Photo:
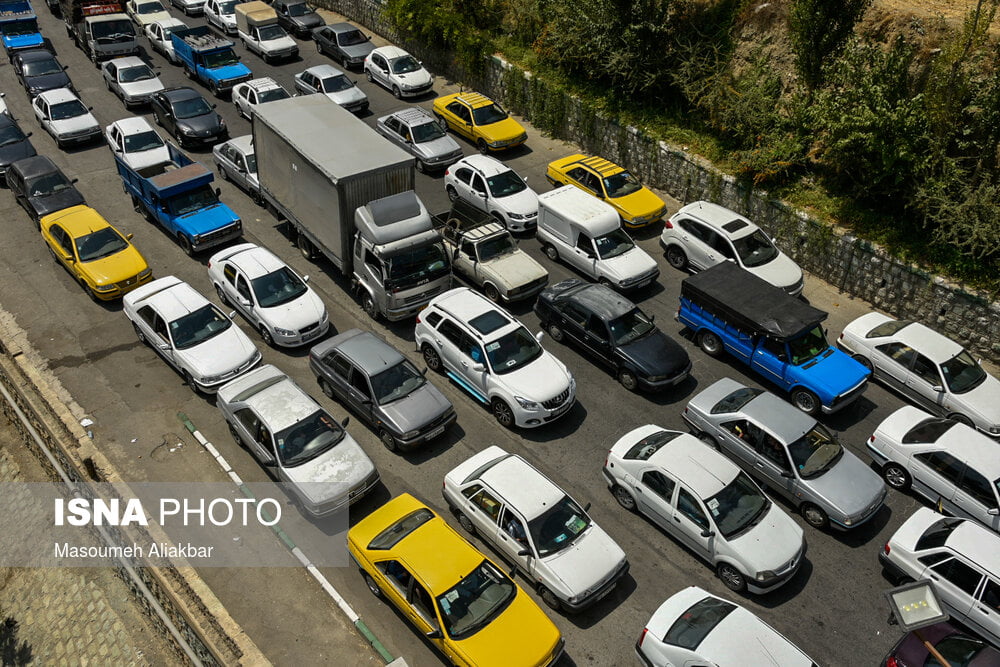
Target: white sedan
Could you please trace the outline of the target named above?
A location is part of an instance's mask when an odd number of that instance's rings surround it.
[[[113,153],[129,166],[135,170],[170,162],[169,149],[158,133],[150,125],[144,117],[130,117],[112,123],[105,130],[106,140]]]
[[[180,60],[175,53],[171,36],[172,32],[178,29],[183,29],[188,27],[183,21],[173,18],[159,20],[148,24],[144,28],[145,35],[148,39],[153,50],[159,52],[165,56],[169,62],[176,65],[180,64]]]
[[[230,318],[189,285],[174,276],[167,276],[153,281],[128,293],[123,300],[123,312],[131,322],[140,341],[149,345],[184,377],[185,381],[194,392],[215,393],[221,385],[251,370],[262,358],[252,342]]]
[[[169,19],[170,15],[166,8],[163,6],[159,0],[129,0],[126,5],[126,12],[137,26],[142,29],[148,24],[154,22]]]
[[[418,60],[401,48],[394,46],[384,46],[375,49],[369,53],[364,62],[363,68],[369,81],[378,83],[391,91],[396,98],[419,96],[430,91],[433,85],[433,78]]]
[[[920,323],[894,319],[879,313],[868,313],[848,324],[836,343],[873,372],[873,377],[926,410],[967,424],[995,438],[1000,438],[1000,381],[985,371],[977,360],[959,344]]]
[[[90,108],[84,105],[76,95],[67,88],[61,88],[44,92],[35,97],[31,104],[34,113],[41,126],[53,137],[60,149],[68,145],[88,142],[102,136],[102,131]]]
[[[779,665],[783,667],[814,667],[818,664],[773,628],[751,612],[738,605],[717,597],[696,586],[691,586],[671,596],[655,611],[640,634],[635,649],[643,664],[653,667],[672,667],[680,665]]]
[[[239,114],[248,120],[252,120],[253,113],[257,105],[289,98],[289,93],[271,77],[263,77],[239,83],[232,89],[231,98]]]
[[[130,56],[106,61],[102,66],[102,73],[107,89],[121,99],[126,109],[144,104],[148,104],[153,94],[164,89],[164,85],[158,77],[156,72],[137,56]]]
[[[448,196],[453,202],[460,199],[487,213],[511,231],[522,231],[535,228],[537,224],[538,210],[538,196],[517,173],[495,158],[483,155],[471,155],[461,159],[446,170],[444,179]]]
[[[221,301],[225,304],[234,306],[259,332],[267,345],[287,347],[303,345],[321,338],[330,329],[328,313],[321,299],[307,284],[308,276],[301,277],[270,251],[249,243],[229,247],[213,255],[208,262],[209,276]]]

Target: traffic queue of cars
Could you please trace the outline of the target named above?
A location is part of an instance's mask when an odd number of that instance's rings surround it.
[[[475,92],[436,97],[430,113],[414,106],[378,119],[375,131],[408,153],[419,170],[443,169],[448,199],[485,218],[464,228],[471,215],[452,217],[442,229],[454,275],[483,291],[461,286],[438,293],[415,317],[415,344],[427,368],[420,369],[376,333],[353,329],[325,338],[333,327],[325,305],[307,281],[268,250],[246,242],[214,249],[207,275],[229,315],[177,277],[154,278],[142,254],[86,201],[49,159],[38,155],[12,118],[0,113],[0,168],[12,193],[38,227],[50,253],[95,300],[119,299],[135,333],[199,392],[212,394],[234,438],[274,477],[290,484],[303,511],[318,518],[357,502],[379,483],[379,472],[346,426],[262,355],[231,317],[238,311],[269,347],[311,346],[308,364],[324,394],[358,416],[391,452],[409,451],[441,436],[456,420],[455,408],[426,373],[438,372],[486,407],[505,428],[536,428],[565,416],[576,402],[576,378],[502,303],[531,298],[543,329],[555,342],[576,345],[630,391],[671,391],[693,368],[686,350],[622,293],[638,291],[658,279],[660,267],[626,232],[663,221],[662,243],[668,266],[702,273],[697,288],[682,293],[682,321],[707,354],[767,352],[790,372],[744,359],[794,401],[727,378],[691,397],[681,415],[692,433],[642,425],[611,444],[601,474],[622,509],[640,513],[708,564],[731,591],[764,594],[781,586],[797,573],[807,553],[805,532],[763,490],[777,493],[815,529],[853,530],[878,514],[890,488],[913,489],[956,519],[919,509],[887,543],[879,559],[898,578],[938,580],[953,617],[995,643],[1000,641],[1000,522],[1000,472],[996,455],[1000,430],[1000,384],[963,348],[923,325],[871,313],[848,325],[837,342],[853,359],[830,346],[818,324],[826,314],[801,304],[802,272],[752,221],[715,204],[695,201],[665,221],[666,205],[624,168],[596,156],[572,155],[549,163],[546,178],[558,189],[538,195],[495,155],[524,144],[529,136],[495,101]],[[382,506],[348,531],[348,547],[372,593],[392,603],[452,662],[470,665],[503,655],[505,664],[552,664],[565,648],[558,630],[507,571],[464,539],[427,505],[405,493]],[[571,496],[522,458],[493,445],[445,475],[442,494],[460,527],[485,541],[551,609],[574,614],[602,600],[630,570],[626,554]],[[687,664],[688,660],[755,662],[748,649],[779,665],[814,664],[805,654],[745,609],[693,587],[673,595],[653,614],[635,645],[636,655],[647,665]],[[105,137],[123,174],[150,179],[190,167],[204,190],[212,174],[165,142],[143,117],[124,118],[101,130],[52,53],[38,49],[17,53],[13,66],[41,125],[61,146]],[[101,76],[126,107],[145,106],[180,145],[211,145],[219,174],[263,202],[252,137],[230,138],[224,120],[196,89],[164,87],[148,62],[133,56],[104,62]],[[427,94],[434,81],[419,61],[397,47],[379,47],[349,23],[319,26],[305,2],[274,0],[281,28],[314,38],[317,48],[401,98]],[[903,407],[883,422],[867,443],[877,474],[811,415],[840,409],[860,396],[870,375],[926,409]],[[294,75],[296,93],[323,95],[352,113],[366,112],[369,100],[343,71],[321,64]],[[127,12],[170,63],[178,62],[171,33],[186,28],[155,0],[131,0]],[[483,270],[493,260],[521,252],[511,234],[535,231],[545,255],[591,280],[570,279],[548,286],[545,270],[526,257]],[[290,98],[288,91],[268,77],[235,83],[231,101],[251,122],[262,105]],[[734,270],[768,306],[771,323],[755,321],[737,294],[719,295],[710,288]],[[175,0],[185,14],[203,14],[222,32],[236,32],[235,2]],[[831,398],[810,384],[820,364],[851,385]],[[950,625],[935,634],[943,645],[993,651]],[[523,271],[531,261],[529,281],[503,282],[504,265]],[[467,156],[449,132],[469,140],[482,155]],[[920,652],[904,640],[897,650]]]

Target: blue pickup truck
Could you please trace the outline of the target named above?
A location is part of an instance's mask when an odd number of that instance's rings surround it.
[[[170,161],[136,170],[127,165],[117,153],[115,159],[118,172],[122,179],[125,192],[131,196],[133,206],[149,220],[159,224],[175,237],[186,253],[190,255],[240,237],[242,233],[242,222],[236,214],[218,199],[219,190],[210,188],[214,173],[201,164],[193,161],[172,144],[168,144]]]
[[[867,385],[870,371],[846,354],[830,346],[821,324],[828,315],[730,262],[723,262],[682,281],[680,304],[676,319],[694,333],[696,341],[707,354],[717,357],[726,351],[762,376],[790,394],[791,401],[797,408],[809,414],[836,412],[860,397]]]
[[[45,48],[45,41],[39,29],[36,16],[28,0],[5,0],[0,2],[0,32],[5,50],[9,59],[15,51],[35,48]]]
[[[206,26],[175,30],[171,34],[175,55],[180,61],[188,78],[199,80],[216,95],[231,90],[236,84],[252,79],[252,72],[247,66],[241,63],[233,50],[234,44],[230,40],[217,36]]]

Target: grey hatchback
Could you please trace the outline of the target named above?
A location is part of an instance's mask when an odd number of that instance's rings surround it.
[[[411,362],[393,347],[370,332],[351,329],[318,344],[310,350],[309,364],[326,396],[341,402],[357,414],[375,430],[384,446],[391,451],[413,448],[440,435],[457,418],[452,404]]]

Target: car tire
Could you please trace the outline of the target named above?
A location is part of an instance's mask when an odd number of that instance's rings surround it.
[[[315,256],[315,250],[313,245],[305,235],[301,231],[298,235],[296,244],[303,258],[309,260],[313,260]]]
[[[428,173],[425,164],[418,158],[415,163],[415,167],[418,172],[423,173]]]
[[[970,418],[963,414],[957,413],[949,414],[947,418],[975,429],[975,425]]]
[[[477,148],[480,153],[484,155],[489,155],[489,149],[484,139],[479,139],[476,143]]]
[[[698,344],[706,354],[712,357],[720,357],[724,349],[723,343],[717,334],[710,331],[702,331],[698,337]]]
[[[514,429],[516,422],[512,409],[506,402],[499,398],[495,398],[491,403],[491,409],[494,416],[498,423],[506,429]]]
[[[235,442],[240,448],[247,449],[245,444],[233,425],[229,423],[227,423],[229,431]]]
[[[362,570],[361,573],[370,592],[377,598],[382,599],[384,596],[381,589],[373,577],[366,572]]]
[[[509,227],[505,218],[498,212],[495,211],[491,213],[492,219],[499,224],[505,229],[509,230]]]
[[[630,512],[635,512],[637,508],[637,504],[633,496],[623,487],[617,484],[612,488],[612,493],[620,506]]]
[[[548,607],[555,611],[561,611],[561,604],[559,600],[549,589],[542,585],[539,585],[538,590],[539,595]]]
[[[438,373],[443,373],[443,368],[440,356],[436,350],[428,343],[425,343],[421,349],[422,356],[427,367],[431,370]]]
[[[463,513],[457,510],[455,510],[456,517],[461,527],[469,534],[475,536],[477,535],[477,531],[473,523],[469,517]]]
[[[379,313],[372,295],[366,291],[362,293],[361,301],[362,299],[362,308],[372,321],[378,321],[379,317]]]
[[[441,125],[447,130],[447,122],[444,116],[440,114],[435,112],[433,115],[436,121]]]
[[[484,283],[483,290],[487,298],[493,303],[500,304],[502,300],[500,293],[496,286],[491,283]]]
[[[182,376],[186,385],[194,392],[197,394],[201,393],[198,385],[194,382],[193,378],[189,372],[185,370],[182,370]]]
[[[332,385],[326,380],[322,378],[318,378],[318,383],[322,391],[327,397],[336,401],[336,397]]]
[[[459,197],[456,190],[453,186],[449,185],[445,188],[449,199],[453,203],[458,201]]]
[[[95,303],[102,303],[98,296],[96,292],[87,284],[85,280],[81,279],[80,284],[83,289],[90,299]]]
[[[325,53],[324,52],[322,45],[320,42],[316,42],[317,52],[321,54]]]
[[[724,585],[732,591],[738,593],[743,593],[746,589],[747,585],[746,576],[729,563],[722,562],[717,566],[716,571],[717,575]]]
[[[141,329],[137,324],[133,322],[133,327],[137,337],[140,343],[144,345],[148,345],[149,343]]]
[[[374,78],[372,74],[370,69],[365,69],[365,74],[367,79],[369,83],[374,83]]]
[[[722,452],[717,439],[713,436],[703,431],[698,433],[696,437],[701,441],[713,449]]]
[[[685,252],[679,247],[675,245],[671,245],[666,248],[665,256],[666,260],[671,267],[678,270],[686,270],[688,263],[688,259]]]
[[[380,440],[384,447],[389,451],[395,453],[399,451],[399,445],[395,437],[385,429],[379,429],[378,434]]]
[[[639,385],[637,378],[633,372],[628,369],[620,369],[617,374],[617,378],[620,384],[626,389],[631,392],[635,392],[638,391]]]
[[[397,99],[401,99],[402,95],[400,90],[398,86],[394,85],[393,84],[392,91],[393,96]]]
[[[812,527],[821,530],[825,529],[829,524],[829,519],[826,513],[819,507],[811,503],[804,503],[800,506],[799,511],[804,520]]]
[[[859,354],[855,354],[852,358],[866,368],[869,372],[873,372],[874,370],[872,362],[868,358],[864,356]]]
[[[546,328],[552,340],[558,343],[562,343],[565,339],[565,334],[556,324],[551,324],[544,328]]]
[[[796,408],[809,415],[815,415],[820,411],[821,403],[814,393],[806,389],[800,388],[795,388],[791,394],[791,401]]]
[[[193,247],[190,240],[187,236],[183,234],[178,234],[178,242],[182,250],[190,257],[194,255]]]
[[[554,246],[550,244],[546,244],[543,249],[543,251],[548,258],[554,262],[559,261],[559,255],[557,250]]]
[[[264,324],[260,324],[258,329],[263,340],[268,347],[272,348],[276,348],[277,346],[273,337]]]
[[[228,182],[230,181],[230,179],[227,172],[221,164],[217,166],[217,167],[221,180]]]
[[[912,483],[912,478],[906,469],[897,463],[890,461],[883,466],[881,472],[882,477],[887,485],[899,491],[906,491]]]

